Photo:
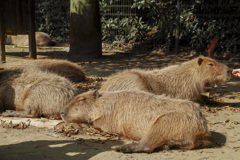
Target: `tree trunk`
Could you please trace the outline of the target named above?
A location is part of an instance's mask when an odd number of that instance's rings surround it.
[[[1,1],[0,4],[0,51],[1,61],[3,64],[6,60],[5,51],[5,22],[4,11],[5,1]]]
[[[101,56],[102,55],[101,34],[101,26],[99,8],[99,1],[97,0],[71,0],[70,7],[70,15],[71,13],[70,22],[70,52],[69,54],[70,58],[85,60],[91,60],[92,58],[96,58]]]
[[[36,59],[37,58],[36,47],[35,30],[35,0],[28,0],[28,5],[29,21],[29,31],[28,35],[29,41],[29,58],[34,59]]]

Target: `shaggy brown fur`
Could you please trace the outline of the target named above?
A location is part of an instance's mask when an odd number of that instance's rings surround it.
[[[11,44],[16,45],[29,46],[29,39],[28,35],[16,35],[18,36],[11,35],[7,35],[6,40],[6,44],[10,45]],[[36,45],[39,46],[52,46],[56,45],[56,42],[55,41],[51,39],[49,35],[43,32],[35,32]]]
[[[8,70],[10,69],[12,70],[16,69],[21,70],[25,68],[35,68],[39,69],[43,71],[49,71],[55,73],[56,73],[69,79],[74,82],[85,81],[86,79],[85,74],[81,67],[78,65],[67,60],[53,59],[38,59],[34,60],[23,60],[11,63],[4,64],[3,67]]]
[[[39,70],[34,70],[30,70],[16,71],[18,70],[1,72],[0,75],[0,107],[3,110],[15,110],[20,112],[11,112],[13,113],[6,112],[2,114],[8,116],[26,116],[30,115],[34,117],[44,116],[48,118],[60,118],[59,112],[62,107],[78,93],[77,90],[71,82],[65,78],[51,73],[43,72]]]
[[[147,92],[133,91],[97,92],[89,91],[89,92],[76,96],[73,100],[69,102],[61,112],[62,118],[65,122],[82,123],[92,123],[94,127],[100,128],[106,132],[120,134],[138,141],[137,143],[127,144],[112,147],[115,150],[125,152],[151,152],[155,149],[164,145],[185,149],[192,149],[206,146],[209,142],[210,133],[209,133],[206,120],[199,109],[199,105],[193,102],[187,100],[173,99],[160,95],[155,95]]]
[[[129,70],[124,71],[111,76],[103,83],[100,89],[102,91],[130,90],[140,90],[150,92],[157,94],[165,94],[171,97],[185,99],[194,100],[198,99],[200,95],[204,90],[205,86],[212,83],[218,83],[226,81],[230,78],[230,74],[228,72],[228,67],[225,65],[214,60],[210,58],[204,57],[201,56],[192,60],[183,63],[178,65],[173,65],[162,69],[146,70],[135,69]]]

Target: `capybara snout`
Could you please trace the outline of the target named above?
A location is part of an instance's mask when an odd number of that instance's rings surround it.
[[[65,115],[65,111],[62,109],[60,112],[61,117],[64,117]]]
[[[65,106],[61,111],[61,115],[62,119],[66,122],[78,122],[80,121],[84,123],[85,122],[89,122],[90,120],[86,114],[88,114],[84,111],[88,111],[90,112],[95,101],[95,100],[101,96],[96,90],[93,94],[85,93],[78,95],[75,97],[67,104]]]
[[[68,105],[65,105],[60,111],[61,118],[66,122],[68,121],[68,119],[66,113],[66,111],[67,113],[69,108]]]
[[[201,69],[199,71],[199,75],[203,77],[201,78],[204,79],[205,77],[206,84],[211,83],[221,83],[226,81],[230,79],[229,70],[228,66],[222,63],[220,63],[213,59],[205,57],[199,57],[198,59],[198,63]]]

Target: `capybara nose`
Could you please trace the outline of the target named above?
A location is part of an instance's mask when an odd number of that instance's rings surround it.
[[[63,116],[66,114],[64,113],[66,112],[62,111],[59,113]]]
[[[227,80],[230,80],[232,76],[232,72],[233,71],[229,70],[227,72]]]
[[[227,74],[231,74],[232,72],[233,71],[229,70],[228,69]]]
[[[232,71],[230,70],[228,70],[227,73],[230,78],[232,74]]]

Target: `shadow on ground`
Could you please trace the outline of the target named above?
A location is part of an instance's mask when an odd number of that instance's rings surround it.
[[[95,156],[96,155],[102,152],[109,151],[111,150],[111,146],[120,144],[118,143],[113,141],[109,141],[104,144],[96,143],[92,140],[87,140],[81,139],[77,141],[64,140],[58,141],[49,141],[45,140],[37,141],[29,141],[16,144],[4,145],[0,146],[0,154],[1,160],[40,160],[44,159],[59,160],[74,160],[78,159],[81,160],[85,160]]]
[[[211,139],[212,147],[215,148],[219,148],[223,146],[226,142],[226,140],[227,140],[225,135],[222,134],[217,132],[211,131]]]
[[[16,144],[4,145],[0,146],[0,154],[1,160],[38,160],[46,159],[57,160],[74,160],[78,159],[85,160],[89,159],[103,152],[111,151],[111,146],[118,145],[123,142],[112,141],[108,141],[104,144],[100,143],[96,143],[93,139],[88,140],[80,139],[76,141],[66,140],[55,141],[57,140],[48,141],[50,140],[31,141],[23,142]],[[212,136],[211,140],[212,144],[211,148],[218,148],[223,146],[221,145],[226,143],[226,137],[219,133],[215,132],[211,132]],[[162,152],[158,149],[153,152]]]
[[[220,84],[217,85],[217,87],[213,87],[213,86],[206,90],[210,93],[213,95],[208,99],[209,98],[205,98],[206,105],[210,107],[229,106],[229,107],[240,108],[240,79],[232,76],[230,80],[228,82]]]

